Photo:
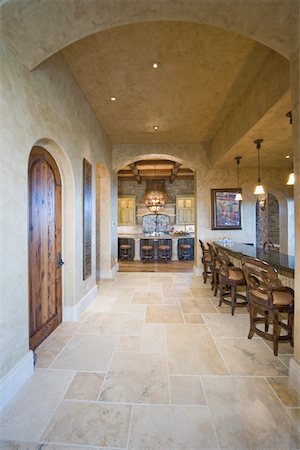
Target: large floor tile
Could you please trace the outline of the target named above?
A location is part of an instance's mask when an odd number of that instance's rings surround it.
[[[115,349],[116,351],[135,352],[136,352],[140,351],[141,343],[141,337],[139,336],[119,336],[117,345]]]
[[[280,399],[285,406],[290,407],[300,407],[300,394],[290,385],[288,377],[267,377],[267,381]]]
[[[198,298],[212,298],[213,296],[213,292],[210,287],[200,287],[196,288],[192,287],[190,289],[192,293],[193,297]]]
[[[251,375],[274,376],[287,375],[288,371],[285,365],[281,362],[279,358],[273,355],[261,339],[257,338],[253,338],[250,340],[246,338],[215,338],[217,344],[232,375]]]
[[[61,351],[70,339],[71,339],[72,335],[57,333],[59,334],[52,334],[35,349],[36,359],[36,368],[46,368],[50,366]]]
[[[68,387],[74,376],[74,372],[64,371],[41,370],[35,372],[20,391],[19,391],[0,416],[0,435],[1,439],[13,439],[33,441],[37,441],[40,437],[44,429],[61,399],[62,399]]]
[[[179,285],[175,286],[175,285],[164,284],[163,287],[163,295],[164,297],[181,298],[191,298],[192,294],[189,288],[184,285]]]
[[[84,371],[106,372],[112,353],[116,344],[117,338],[113,336],[79,335],[75,335],[68,343],[64,349],[60,354],[51,367],[59,369],[68,369]]]
[[[297,425],[300,430],[300,408],[288,408],[288,412],[294,421]]]
[[[82,324],[77,333],[80,334],[95,334],[102,335],[100,334],[117,335],[141,335],[143,326],[145,313],[141,312],[104,312],[102,313],[96,313],[87,319],[85,323]],[[144,306],[142,305],[134,305],[137,306]],[[117,306],[123,306],[122,304]]]
[[[187,313],[189,314],[184,314],[184,319],[185,323],[190,324],[203,324],[204,322],[202,315],[203,314],[197,313]]]
[[[64,401],[59,406],[43,435],[43,439],[47,442],[52,442],[67,443],[81,445],[89,445],[113,447],[126,447],[127,441],[131,407],[124,405],[117,405],[83,402],[74,402]]]
[[[161,293],[154,292],[150,292],[146,291],[148,292],[136,293],[134,294],[132,299],[132,303],[135,304],[161,304],[162,302],[162,297]]]
[[[186,298],[184,299],[180,299],[181,308],[183,313],[217,313],[215,308],[214,306],[209,299],[199,298],[198,299],[194,298]]]
[[[170,381],[171,403],[173,404],[196,405],[206,405],[206,401],[204,393],[200,376],[170,376],[169,381]]]
[[[249,329],[249,317],[244,315],[233,315],[235,316],[220,314],[203,314],[204,320],[211,333],[215,337],[247,337]]]
[[[169,368],[171,374],[190,375],[213,374],[227,374],[228,372],[218,351],[218,350],[205,325],[186,324],[184,325],[166,325]]]
[[[203,407],[171,406],[134,406],[133,411],[131,433],[129,444],[129,450],[183,450],[218,449],[218,446],[207,408]]]
[[[3,450],[40,450],[40,447],[38,443],[28,442],[24,442],[12,440],[0,440],[0,449]],[[1,439],[1,435],[0,434],[0,439]]]
[[[65,395],[64,399],[87,400],[96,401],[99,396],[101,386],[104,379],[104,374],[89,372],[78,372],[74,378]]]
[[[181,310],[179,306],[171,305],[148,305],[147,308],[146,318],[146,322],[157,323],[184,323],[183,316]]]
[[[245,377],[202,377],[204,388],[220,444],[221,449],[252,450],[264,450],[268,449],[285,450],[299,449],[300,443],[300,435],[286,411],[263,378]]]
[[[144,327],[143,334],[141,340],[141,352],[151,352],[155,353],[166,352],[166,339],[165,328],[164,324],[150,323],[146,323]]]
[[[100,401],[119,402],[150,403],[169,403],[168,379],[167,372],[167,360],[166,355],[157,353],[122,353],[116,352],[113,357],[107,376],[105,380],[100,397]]]

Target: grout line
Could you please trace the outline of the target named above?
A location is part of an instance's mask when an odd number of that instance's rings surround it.
[[[202,376],[200,376],[201,384],[203,389],[204,397],[206,401],[207,406],[210,419],[212,427],[213,428],[216,440],[219,450],[221,450],[221,447],[217,432],[215,424],[213,418],[212,412],[209,406],[208,399],[204,384],[202,378]]]
[[[213,341],[220,356],[223,361],[225,367],[228,371],[228,374],[231,375],[232,375],[228,365],[227,364],[223,355],[216,341],[207,325],[206,326],[207,330]]]
[[[170,376],[169,359],[169,355],[167,341],[167,328],[165,323],[164,326],[164,334],[166,350],[166,354],[167,372],[167,376],[168,390],[169,402],[170,406],[172,404],[171,391]]]
[[[43,428],[38,440],[40,440],[44,433],[48,427],[58,408],[64,399],[64,397],[74,379],[76,375],[76,371],[75,370],[73,376],[70,381],[67,385],[62,395],[62,397],[57,403],[52,412],[52,414],[50,414],[50,417],[46,424],[44,428]]]
[[[128,429],[128,434],[127,439],[126,448],[129,448],[130,439],[131,437],[132,421],[133,414],[134,410],[134,406],[132,404],[131,407],[130,416],[129,420]]]
[[[102,383],[99,393],[98,398],[97,400],[100,401],[100,397],[101,397],[106,380],[112,363],[112,360],[116,352],[115,348],[116,348],[118,342],[117,340],[112,351],[111,357],[107,366],[107,367]]]

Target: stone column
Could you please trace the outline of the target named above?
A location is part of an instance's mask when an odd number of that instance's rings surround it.
[[[293,126],[292,124],[293,140],[294,168],[295,176],[294,194],[295,210],[295,287],[295,303],[294,326],[294,356],[290,361],[289,380],[296,390],[300,392],[300,114],[299,110],[300,106],[300,50],[298,49],[297,53],[291,58],[290,63],[291,80],[292,102]]]
[[[176,238],[172,238],[172,260],[174,261],[178,261],[178,239]]]
[[[135,238],[134,240],[135,246],[135,250],[134,259],[135,261],[139,261],[140,259],[140,238]]]

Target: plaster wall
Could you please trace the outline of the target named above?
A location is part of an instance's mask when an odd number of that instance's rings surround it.
[[[3,212],[0,225],[1,254],[6,256],[1,259],[1,304],[0,325],[1,333],[0,352],[1,356],[0,379],[28,352],[28,234],[27,183],[28,158],[33,145],[38,142],[47,144],[46,148],[56,156],[60,154],[64,157],[57,161],[63,177],[63,208],[67,208],[69,212],[67,219],[71,229],[64,228],[63,241],[68,242],[69,248],[65,248],[63,273],[64,281],[69,284],[68,293],[63,295],[64,306],[74,306],[95,286],[96,277],[95,254],[95,207],[93,217],[92,243],[93,259],[92,276],[85,281],[82,280],[82,162],[83,156],[93,164],[93,198],[95,206],[96,164],[102,163],[111,175],[112,185],[116,182],[111,165],[111,144],[62,58],[58,55],[31,72],[21,65],[7,49],[1,47],[1,113],[2,131],[0,139],[1,155],[1,211]],[[109,249],[109,259],[116,259],[116,250]],[[65,190],[73,194],[66,197]],[[71,270],[71,276],[64,277],[64,273],[70,274]],[[111,217],[108,221],[117,220]],[[110,214],[116,214],[113,209]]]

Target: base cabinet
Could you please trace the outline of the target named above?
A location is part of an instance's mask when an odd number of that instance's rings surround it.
[[[178,241],[178,260],[194,260],[194,238],[179,238]],[[190,247],[189,249],[185,248],[181,248],[182,243],[184,245],[190,245]]]

